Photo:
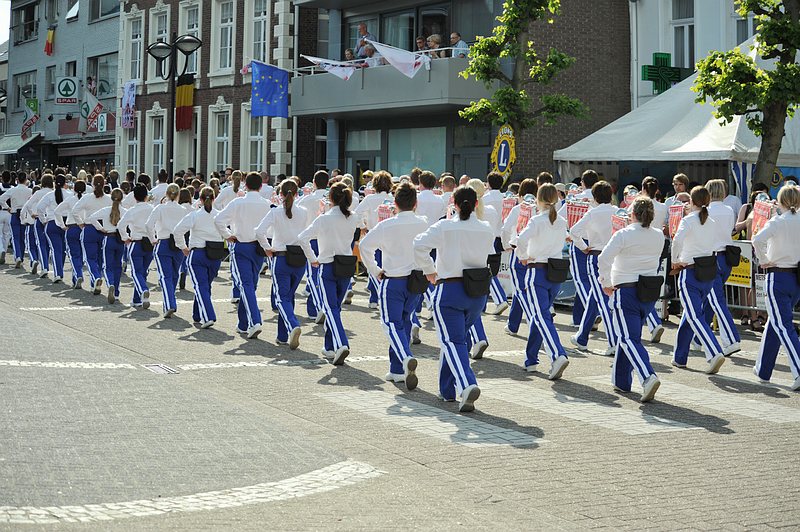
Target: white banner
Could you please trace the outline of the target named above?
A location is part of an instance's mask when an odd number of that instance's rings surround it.
[[[328,72],[343,80],[347,81],[354,74],[356,67],[351,63],[336,61],[305,55],[300,55],[303,57]]]
[[[122,116],[121,127],[124,129],[133,129],[135,126],[135,109],[136,87],[136,80],[130,80],[125,83],[123,87],[123,96],[121,104],[122,108]]]
[[[421,53],[416,53],[384,44],[372,41],[367,41],[373,45],[378,53],[382,55],[384,59],[398,70],[409,78],[413,78],[423,65],[430,63],[431,59],[428,55]]]
[[[84,91],[84,98],[80,110],[80,116],[78,130],[83,133],[86,133],[90,128],[95,127],[99,114],[103,111],[104,107],[91,92],[85,88]]]

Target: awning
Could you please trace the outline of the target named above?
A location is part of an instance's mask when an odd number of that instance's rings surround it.
[[[68,21],[75,19],[79,16],[79,13],[80,1],[77,1],[73,7],[67,12],[66,19]]]
[[[24,141],[19,134],[5,135],[0,138],[0,155],[14,155],[22,148],[28,144],[41,136],[41,132],[35,132]]]
[[[84,156],[112,154],[115,152],[115,148],[114,144],[102,144],[96,145],[71,146],[67,147],[62,145],[57,145],[59,157]]]

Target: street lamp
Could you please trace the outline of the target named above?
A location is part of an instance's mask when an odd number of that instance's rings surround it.
[[[202,46],[202,41],[193,35],[185,34],[178,37],[173,31],[171,43],[161,41],[151,44],[147,49],[148,54],[157,61],[158,73],[161,78],[169,81],[170,105],[167,120],[167,147],[166,151],[168,159],[167,172],[170,179],[173,175],[174,151],[174,119],[176,104],[176,85],[175,80],[177,69],[178,51],[186,57],[181,75],[185,74],[188,67],[188,57]],[[164,61],[168,61],[165,69]]]

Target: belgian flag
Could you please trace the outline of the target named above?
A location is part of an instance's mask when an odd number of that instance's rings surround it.
[[[192,130],[194,84],[195,78],[194,74],[182,74],[178,79],[176,89],[176,131]]]
[[[54,52],[54,40],[55,28],[52,27],[48,29],[44,51],[47,56],[52,56]]]

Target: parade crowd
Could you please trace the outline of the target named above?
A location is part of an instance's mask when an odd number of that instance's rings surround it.
[[[571,276],[577,290],[572,320],[579,331],[568,339],[573,349],[586,351],[590,332],[602,322],[612,363],[611,385],[619,392],[631,392],[634,373],[642,387],[642,402],[652,400],[661,384],[642,339],[642,328],[648,327],[650,342],[659,342],[664,329],[654,304],[662,297],[665,258],[670,263],[682,309],[671,365],[686,369],[692,349],[703,351],[706,373],[716,374],[729,356],[741,349],[739,333],[726,303],[723,285],[740,258],[732,242],[739,214],[723,201],[728,197],[726,183],[717,179],[687,191],[685,175],[678,179],[684,190],[662,203],[656,178],[644,178],[641,191],[626,196],[623,213],[613,203],[613,187],[590,170],[583,173],[579,188],[569,191],[546,172],[503,190],[504,178],[492,172],[485,180],[415,170],[408,176],[395,177],[384,171],[367,173],[364,187],[350,176],[318,171],[307,186],[296,176],[272,184],[260,174],[231,171],[207,185],[182,174],[170,178],[163,172],[153,187],[147,175],[94,175],[46,169],[32,180],[23,172],[3,174],[0,214],[0,263],[5,264],[10,235],[16,269],[28,264],[31,274],[65,284],[65,265],[69,260],[72,287],[106,295],[109,305],[119,300],[124,268],[130,269],[132,307],[150,308],[149,272],[154,261],[163,298],[163,318],[169,318],[177,312],[176,292],[188,277],[194,292],[192,319],[201,328],[213,327],[217,319],[211,296],[212,283],[227,258],[238,315],[237,332],[252,340],[264,331],[256,294],[263,268],[271,273],[270,305],[278,317],[275,343],[295,350],[300,345],[302,330],[295,307],[298,296],[306,296],[306,315],[325,328],[323,355],[341,366],[350,352],[342,308],[351,302],[359,260],[368,273],[369,307],[377,311],[388,342],[389,381],[403,383],[411,391],[418,383],[412,345],[419,343],[420,319],[433,319],[440,347],[439,394],[444,401],[459,401],[459,412],[471,411],[481,392],[470,362],[481,358],[489,345],[481,314],[509,312],[506,333],[517,335],[525,318],[528,325],[524,369],[529,372],[544,371],[550,380],[560,379],[571,362],[555,325],[553,306],[562,284]],[[800,390],[800,341],[791,315],[800,298],[800,247],[794,239],[800,232],[800,188],[789,183],[778,192],[775,213],[751,240],[755,255],[766,272],[767,318],[754,371],[763,382],[770,379],[781,346],[787,352],[795,390]],[[510,251],[511,305],[498,278],[503,251]],[[682,216],[674,234],[668,228],[671,205],[683,205]],[[539,368],[542,349],[550,365]],[[718,336],[710,326],[715,315],[719,326]]]

